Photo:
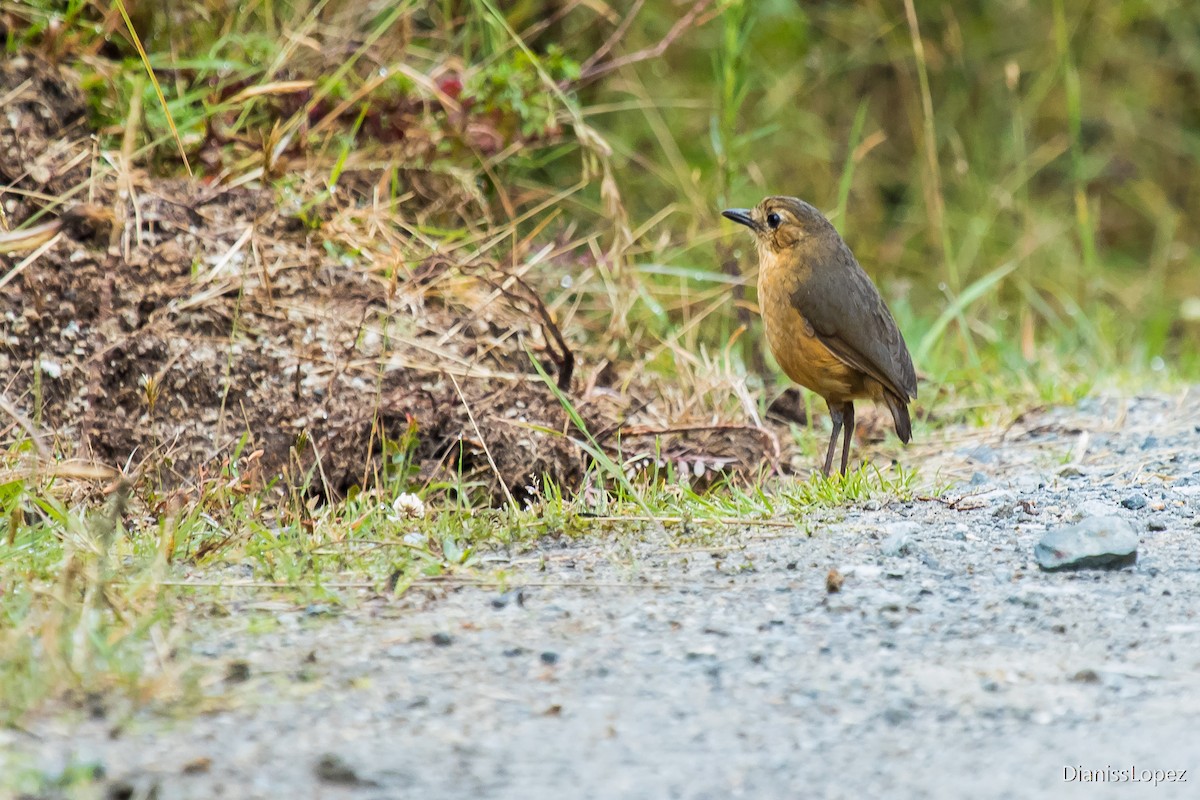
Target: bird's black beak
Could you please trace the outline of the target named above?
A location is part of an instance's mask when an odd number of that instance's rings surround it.
[[[727,209],[722,212],[723,216],[731,220],[755,230],[759,227],[751,215],[751,209]]]

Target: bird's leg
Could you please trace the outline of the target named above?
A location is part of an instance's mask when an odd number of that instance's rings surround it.
[[[844,432],[843,449],[841,463],[841,475],[846,476],[852,437],[855,430],[855,416],[853,402],[848,401],[843,404],[843,414],[845,427]]]
[[[843,426],[843,410],[844,406],[836,406],[832,403],[828,403],[830,413],[832,422],[832,430],[830,439],[824,464],[823,472],[826,477],[830,475],[832,467],[832,463],[839,432],[840,432]]]

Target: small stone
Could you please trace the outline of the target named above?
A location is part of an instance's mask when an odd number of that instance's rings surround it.
[[[212,764],[212,758],[205,756],[199,756],[185,763],[180,771],[184,774],[192,775],[206,773],[210,770]]]
[[[540,661],[546,665],[555,665],[559,660],[559,655],[552,651],[545,651],[540,654]]]
[[[434,645],[441,647],[449,646],[453,643],[453,639],[450,634],[443,632],[436,632],[429,638]]]
[[[352,766],[339,756],[331,753],[326,753],[320,757],[314,766],[314,772],[319,780],[328,783],[350,786],[355,785],[360,785],[363,781]]]
[[[833,568],[829,570],[826,579],[826,591],[831,594],[840,592],[844,583],[845,578],[839,570]]]
[[[1068,478],[1075,477],[1082,477],[1083,473],[1079,468],[1073,465],[1067,465],[1061,469],[1058,473],[1060,477]]]
[[[1151,520],[1148,524],[1148,530],[1158,532],[1166,531],[1168,527],[1164,521],[1160,520]]]
[[[514,589],[501,594],[491,600],[491,604],[493,608],[498,609],[504,608],[513,602],[519,607],[524,607],[525,596],[523,590],[519,589]]]
[[[1070,679],[1072,682],[1094,684],[1100,683],[1100,677],[1094,669],[1084,669],[1075,673]]]
[[[234,660],[229,663],[226,669],[225,680],[230,683],[241,683],[246,681],[250,678],[251,672],[250,664],[246,661],[242,660]]]
[[[1138,537],[1129,523],[1118,517],[1089,517],[1078,524],[1051,531],[1035,546],[1034,555],[1043,570],[1052,571],[1096,568],[1103,569],[1115,569],[1136,563],[1137,555]]]
[[[62,365],[57,362],[44,358],[40,360],[39,365],[41,372],[53,379],[61,377],[63,370]]]
[[[1127,509],[1132,510],[1139,510],[1143,508],[1147,505],[1147,500],[1144,495],[1138,493],[1134,493],[1122,500],[1121,505]]]
[[[137,796],[137,788],[131,783],[124,780],[114,780],[106,787],[104,796],[105,800],[129,800]]]

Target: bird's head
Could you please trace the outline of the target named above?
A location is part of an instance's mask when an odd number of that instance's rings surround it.
[[[751,228],[761,255],[780,255],[799,246],[826,240],[830,233],[837,235],[832,225],[818,210],[808,203],[795,197],[781,196],[772,196],[764,199],[754,209],[730,209],[722,212],[723,216]]]

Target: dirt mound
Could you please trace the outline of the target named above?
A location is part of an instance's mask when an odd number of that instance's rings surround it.
[[[61,452],[90,457],[166,486],[189,486],[215,476],[257,484],[282,475],[285,483],[337,495],[385,477],[484,491],[495,501],[526,499],[547,476],[564,487],[578,487],[589,463],[579,432],[530,359],[570,389],[571,358],[543,305],[530,285],[491,266],[430,259],[418,264],[368,262],[330,246],[263,188],[221,188],[104,170],[86,135],[63,133],[81,114],[80,97],[58,69],[32,59],[17,59],[0,69],[0,96],[11,97],[10,114],[0,122],[0,169],[6,183],[56,198],[86,189],[94,205],[74,208],[62,230],[28,258],[0,255],[0,392],[43,430],[53,432]],[[670,431],[666,450],[653,424],[632,430],[622,446],[620,430],[636,403],[597,384],[598,370],[588,380],[576,378],[570,397],[591,431],[623,458],[636,445],[701,477],[759,464],[765,449],[759,432],[732,428]],[[32,209],[12,204],[13,218],[24,219]],[[720,444],[709,454],[707,437]]]
[[[279,215],[270,192],[241,189],[204,196],[184,183],[165,183],[127,203],[126,220],[142,222],[128,248],[84,249],[66,237],[8,284],[0,305],[7,330],[0,370],[7,377],[5,393],[65,439],[106,463],[169,473],[172,485],[218,469],[251,468],[266,476],[284,473],[299,482],[315,466],[317,482],[338,493],[370,481],[385,469],[382,453],[424,468],[427,480],[440,470],[490,484],[488,454],[515,494],[547,474],[564,483],[576,483],[585,465],[572,441],[565,411],[534,372],[523,351],[493,347],[495,326],[517,333],[516,319],[499,320],[503,308],[473,321],[461,306],[486,289],[470,278],[447,278],[440,308],[424,286],[419,297],[333,260]],[[512,340],[541,338],[537,331],[523,331]]]

